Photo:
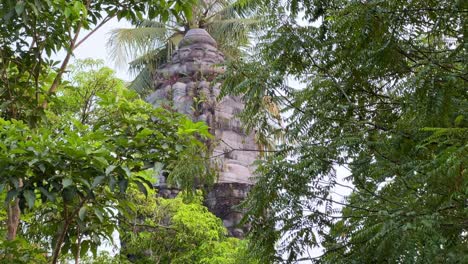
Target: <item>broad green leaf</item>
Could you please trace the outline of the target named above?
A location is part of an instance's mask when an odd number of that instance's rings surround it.
[[[139,190],[147,197],[148,196],[148,192],[145,185],[141,182],[139,181],[135,181],[136,185],[137,185]]]
[[[89,248],[89,241],[87,240],[83,241],[82,240],[80,252],[80,257],[84,257],[88,252]]]
[[[108,175],[116,169],[114,168],[116,168],[118,167],[114,165],[110,165],[106,168],[106,172],[105,170],[106,175]]]
[[[89,181],[83,178],[77,178],[76,181],[80,182],[87,188],[91,188],[91,186],[89,182],[87,182]]]
[[[45,195],[48,200],[53,202],[54,200],[55,202],[55,198],[54,194],[53,194],[48,191],[43,187],[39,187],[38,189],[40,190],[43,195]]]
[[[23,195],[27,203],[29,208],[33,208],[35,203],[36,196],[33,190],[25,190],[23,193]]]
[[[131,177],[131,173],[130,169],[126,166],[123,166],[121,167],[123,171],[124,171],[126,176],[129,177]]]
[[[19,179],[15,177],[11,177],[10,180],[10,181],[17,190],[19,187]]]
[[[71,9],[68,7],[67,6],[64,10],[64,14],[67,19],[69,17],[71,13]]]
[[[154,187],[153,186],[153,183],[152,182],[148,180],[143,177],[139,176],[135,177],[140,180],[144,183],[150,188]]]
[[[15,10],[17,15],[21,15],[23,13],[25,6],[25,1],[18,1],[15,7]]]
[[[98,208],[94,208],[94,212],[95,214],[98,218],[101,223],[104,221],[102,220],[104,220],[102,211]]]
[[[108,161],[103,157],[99,156],[95,156],[92,158],[100,164],[98,165],[104,166],[108,166]]]
[[[98,176],[96,177],[95,177],[93,181],[92,188],[96,188],[98,186],[104,181],[105,177],[106,176]]]
[[[73,180],[69,178],[66,178],[62,179],[62,185],[64,189],[72,185],[73,184]]]
[[[120,193],[125,193],[127,189],[128,185],[128,180],[126,179],[121,179],[118,184],[119,186]]]
[[[85,218],[87,213],[87,209],[88,209],[86,205],[82,206],[84,207],[81,207],[78,214],[81,221],[84,221]]]
[[[8,191],[6,198],[6,201],[7,203],[12,201],[17,197],[18,193],[19,192],[15,189]]]
[[[116,177],[110,176],[109,181],[109,187],[112,193],[113,191],[114,193],[115,187],[115,186],[117,183],[116,179],[114,178]]]
[[[75,187],[73,186],[69,186],[69,188],[65,188],[63,189],[61,195],[62,193],[62,199],[63,197],[64,201],[68,203],[73,201],[77,196],[77,191]]]
[[[137,139],[142,139],[147,137],[153,133],[153,130],[146,128],[142,129],[140,132],[139,131],[135,137]]]

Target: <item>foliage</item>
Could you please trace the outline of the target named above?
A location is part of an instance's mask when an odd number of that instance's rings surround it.
[[[131,263],[126,257],[117,255],[115,256],[111,256],[108,252],[104,251],[103,252],[99,252],[97,257],[85,257],[81,259],[81,263],[86,264],[129,264]]]
[[[59,0],[37,1],[30,0],[18,1],[7,0],[0,2],[0,197],[4,198],[4,212],[0,216],[2,235],[5,230],[7,240],[0,238],[1,247],[0,258],[2,262],[29,263],[58,262],[61,255],[73,254],[76,262],[83,256],[92,252],[96,255],[97,247],[118,228],[117,216],[132,208],[132,203],[121,199],[129,188],[136,188],[146,195],[151,184],[149,175],[154,164],[176,164],[166,168],[169,172],[176,170],[180,160],[189,160],[186,155],[192,155],[195,147],[202,148],[203,144],[199,141],[209,136],[207,127],[200,123],[193,123],[185,117],[164,109],[156,109],[140,100],[136,94],[125,89],[121,81],[114,78],[110,70],[93,61],[87,61],[73,69],[70,77],[64,81],[73,52],[93,33],[113,18],[137,21],[157,18],[164,23],[171,14],[183,13],[187,17],[191,17],[193,1],[178,0],[122,1]],[[194,177],[175,180],[189,190],[191,185],[185,182],[201,179],[200,175],[190,174]],[[65,57],[58,62],[50,58],[62,49],[66,51]],[[191,166],[204,175],[206,167],[192,161]]]
[[[208,137],[209,133],[206,125],[194,124],[184,116],[162,109],[156,109],[139,99],[136,93],[124,88],[123,82],[115,78],[109,69],[85,70],[88,65],[95,66],[100,64],[89,60],[76,67],[81,69],[66,87],[60,89],[46,112],[46,118],[33,129],[21,121],[0,119],[0,169],[0,189],[7,194],[5,198],[7,204],[18,199],[22,212],[31,212],[23,217],[22,236],[43,245],[53,253],[54,258],[52,262],[56,261],[60,252],[64,254],[70,252],[77,257],[92,251],[95,255],[98,246],[105,240],[111,240],[113,231],[118,229],[117,217],[118,211],[127,210],[131,203],[120,198],[127,190],[130,185],[146,194],[148,187],[152,188],[154,178],[140,173],[150,172],[156,163],[170,164],[181,159],[186,160],[189,154],[186,150],[196,147],[203,150],[203,144],[197,139]],[[194,178],[184,179],[193,182]]]
[[[33,245],[29,243],[23,239],[15,239],[17,240],[10,241],[0,240],[0,263],[5,264],[11,263],[26,264],[32,263],[37,264],[43,264],[47,263],[44,251],[40,249],[37,245]]]
[[[226,237],[227,232],[220,219],[213,215],[202,204],[203,197],[200,195],[188,197],[183,192],[175,199],[156,198],[151,192],[147,198],[137,193],[130,193],[127,198],[134,201],[136,205],[135,212],[135,218],[124,220],[128,225],[126,230],[132,230],[131,235],[124,238],[125,244],[124,253],[129,255],[137,263],[204,263],[209,264],[242,263],[257,263],[253,259],[246,257],[246,241]]]
[[[466,169],[467,153],[467,101],[466,3],[462,1],[292,1],[277,10],[280,1],[264,2],[270,6],[270,28],[264,35],[249,60],[234,62],[226,72],[225,93],[242,94],[247,105],[243,118],[254,126],[268,128],[272,119],[264,111],[256,111],[266,95],[276,102],[287,121],[283,143],[276,153],[258,167],[258,179],[245,206],[250,212],[246,221],[252,225],[251,239],[254,251],[266,262],[295,262],[300,260],[330,263],[367,263],[382,262],[415,263],[462,263],[467,261],[468,249],[466,198],[468,194]],[[293,89],[288,85],[292,77],[304,85],[302,89]],[[308,256],[307,251],[312,248],[325,250],[322,256]],[[338,167],[349,169],[349,175],[345,178],[336,174]]]
[[[167,17],[169,12],[178,12],[183,9],[190,11],[191,2],[174,0],[164,1],[157,0],[151,1],[143,1],[129,0],[124,2],[79,0],[68,1],[62,0],[38,1],[33,0],[17,1],[9,0],[0,2],[0,98],[2,102],[0,109],[0,113],[2,117],[27,120],[32,124],[41,118],[42,112],[46,106],[48,98],[55,93],[65,72],[74,50],[99,28],[113,18],[134,20],[141,19],[145,16],[150,19],[157,17]],[[51,55],[65,49],[66,55],[62,61],[55,61],[51,59]],[[89,30],[89,32],[80,39],[80,31]]]

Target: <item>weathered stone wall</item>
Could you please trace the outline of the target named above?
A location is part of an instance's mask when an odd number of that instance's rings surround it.
[[[253,133],[248,134],[242,129],[240,121],[236,116],[243,109],[244,105],[239,97],[229,96],[219,99],[220,85],[215,78],[224,70],[220,65],[224,60],[224,56],[218,49],[215,41],[204,29],[192,29],[186,35],[179,45],[179,49],[174,53],[170,62],[158,70],[155,75],[154,85],[155,91],[147,97],[147,101],[155,106],[163,106],[170,107],[189,116],[195,121],[204,121],[209,125],[211,133],[215,135],[215,140],[209,143],[213,152],[212,157],[219,174],[219,179],[207,197],[206,204],[211,211],[223,220],[225,225],[234,237],[242,237],[246,228],[237,226],[243,213],[233,208],[245,198],[250,187],[253,183],[251,179],[253,169],[252,165],[257,157],[256,146]],[[174,190],[169,190],[165,185],[165,179],[161,176],[160,181],[160,195],[169,197],[174,196]]]
[[[217,183],[208,195],[205,201],[206,206],[210,209],[210,211],[223,220],[224,226],[228,229],[231,236],[242,238],[248,230],[248,226],[243,225],[239,225],[240,221],[242,220],[243,214],[242,210],[236,208],[246,197],[252,185],[243,183],[231,182],[224,182],[222,183]]]

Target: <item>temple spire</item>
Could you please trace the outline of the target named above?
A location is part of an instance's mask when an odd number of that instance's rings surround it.
[[[239,96],[227,96],[223,98],[219,98],[221,84],[216,79],[223,70],[224,56],[217,48],[217,43],[205,30],[196,28],[189,30],[179,44],[179,49],[174,52],[170,61],[155,72],[154,85],[155,90],[146,100],[156,106],[168,106],[188,116],[193,120],[206,122],[215,138],[214,141],[209,142],[213,157],[215,157],[219,178],[213,188],[208,194],[205,204],[216,215],[221,218],[232,236],[243,237],[246,227],[238,226],[243,214],[232,206],[238,205],[246,196],[253,183],[251,179],[253,168],[252,164],[257,159],[257,153],[253,150],[257,148],[254,139],[254,134],[245,132],[237,115],[245,107]],[[167,188],[164,184],[164,176],[160,180],[160,195],[168,197],[174,196],[177,190]],[[250,151],[241,151],[246,148]]]

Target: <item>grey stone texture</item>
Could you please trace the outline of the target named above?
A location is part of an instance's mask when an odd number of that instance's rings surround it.
[[[231,235],[237,237],[243,237],[246,227],[238,225],[242,216],[242,212],[235,208],[246,196],[253,182],[251,178],[254,169],[253,163],[258,157],[257,147],[254,141],[254,134],[244,132],[240,120],[235,116],[243,110],[244,105],[240,97],[230,95],[219,99],[220,89],[220,84],[216,77],[225,70],[221,65],[224,61],[224,56],[217,48],[216,41],[203,29],[191,29],[187,33],[169,62],[155,72],[154,84],[154,91],[145,99],[155,106],[171,107],[177,111],[185,114],[195,121],[205,121],[210,128],[210,132],[215,136],[215,141],[209,142],[212,152],[213,166],[215,166],[219,174],[218,180],[206,199],[206,204],[211,211],[223,220]],[[174,196],[174,190],[169,190],[162,185],[159,187],[163,196],[170,197]]]

